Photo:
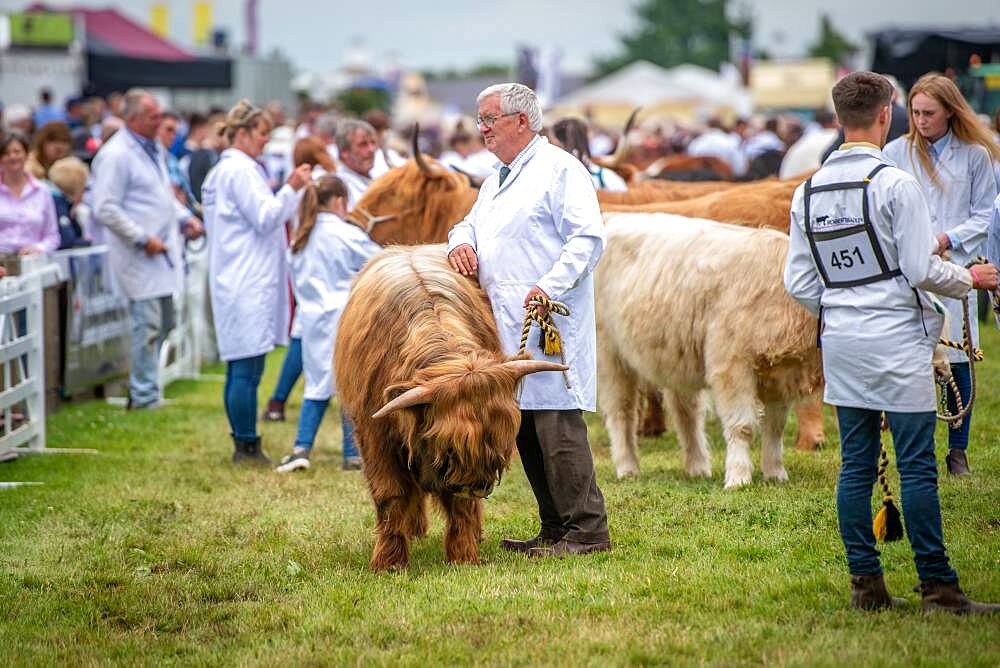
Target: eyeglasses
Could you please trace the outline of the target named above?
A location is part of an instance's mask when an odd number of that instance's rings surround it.
[[[476,122],[478,126],[489,128],[493,128],[496,123],[502,118],[509,116],[517,115],[521,112],[511,112],[513,113],[502,114],[499,116],[493,116],[477,117]]]

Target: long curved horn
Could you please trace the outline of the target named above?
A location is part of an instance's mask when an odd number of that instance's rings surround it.
[[[375,419],[381,418],[397,410],[420,404],[429,403],[431,392],[429,389],[423,386],[418,386],[405,392],[386,404],[371,416]]]
[[[612,159],[612,165],[617,166],[622,163],[627,152],[627,138],[634,125],[637,116],[642,107],[636,107],[631,113],[628,119]]]
[[[412,149],[414,159],[422,172],[428,175],[432,174],[434,172],[424,159],[419,148],[418,138],[419,136],[419,123],[415,123],[413,132]]]
[[[503,367],[514,372],[516,380],[529,374],[545,371],[566,371],[570,368],[566,365],[542,360],[513,360],[503,363]]]

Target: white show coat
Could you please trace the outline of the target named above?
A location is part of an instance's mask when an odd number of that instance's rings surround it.
[[[951,261],[963,266],[983,252],[992,213],[992,204],[997,195],[997,185],[989,154],[982,146],[962,143],[950,131],[943,139],[940,156],[933,162],[943,187],[936,186],[924,170],[915,151],[911,153],[905,136],[890,142],[885,148],[885,155],[902,169],[916,177],[929,206],[933,233],[946,233],[952,242]],[[949,331],[946,338],[962,341],[962,315],[961,302],[956,299],[943,299],[949,314]],[[969,316],[973,345],[979,346],[979,330],[976,312],[976,294],[969,295]],[[963,351],[948,348],[948,360],[953,363],[969,362]]]
[[[219,162],[209,173],[203,186],[203,206],[209,253],[210,291],[220,357],[225,361],[257,356],[287,342],[289,309],[287,264],[285,255],[286,243],[284,224],[292,215],[301,197],[287,183],[274,195],[269,189],[263,167],[242,151],[231,148],[223,152]]]
[[[869,216],[889,268],[902,270],[902,276],[850,288],[825,288],[814,261],[805,232],[803,184],[796,191],[792,201],[789,249],[784,274],[784,286],[791,296],[816,315],[822,306],[822,357],[826,384],[824,401],[831,405],[901,412],[933,411],[936,400],[930,360],[943,324],[943,315],[937,312],[925,290],[952,297],[967,293],[973,283],[969,271],[932,254],[936,247],[927,206],[915,178],[893,166],[882,169],[868,185]],[[862,180],[881,162],[889,162],[878,149],[867,143],[835,151],[812,178],[812,186]],[[856,189],[844,193],[841,210],[824,212],[811,207],[810,215],[813,219],[836,215],[842,217],[861,217],[861,191]]]
[[[832,128],[820,128],[805,134],[788,149],[781,163],[778,175],[780,179],[785,180],[798,176],[808,171],[817,169],[821,166],[823,153],[833,144],[837,137],[838,131]]]
[[[628,186],[619,174],[610,168],[591,163],[589,169],[595,189],[603,190],[611,192],[623,192],[628,190]]]
[[[328,400],[335,391],[333,368],[333,353],[338,324],[354,278],[366,262],[382,249],[357,226],[342,220],[332,213],[320,212],[306,245],[298,254],[288,251],[293,287],[298,306],[296,314],[302,333],[303,368],[305,376],[304,399]]]
[[[485,179],[471,213],[449,233],[448,252],[461,244],[470,244],[478,253],[479,281],[490,299],[505,354],[514,355],[518,350],[524,314],[523,301],[529,291],[536,285],[552,299],[566,303],[570,316],[553,316],[561,334],[570,383],[567,389],[562,372],[541,372],[524,377],[519,406],[527,410],[596,410],[596,325],[594,307],[593,271],[603,251],[606,237],[594,188],[588,170],[573,156],[538,135],[509,165],[511,171],[501,187],[498,172]],[[534,358],[560,362],[559,356],[544,356],[539,347],[539,328],[533,325],[526,349]]]
[[[362,198],[372,182],[372,178],[368,176],[358,173],[352,170],[343,163],[340,163],[336,174],[344,183],[348,191],[348,202],[347,207],[348,211],[352,210]]]
[[[109,248],[109,259],[121,287],[130,300],[140,300],[170,295],[179,290],[183,271],[179,223],[192,215],[176,199],[166,166],[164,151],[160,146],[157,165],[128,128],[123,128],[111,137],[98,152],[93,162],[93,177],[94,214],[97,221],[113,233],[105,235]],[[147,256],[142,246],[154,234],[167,246],[167,255]]]
[[[732,169],[735,175],[742,175],[746,170],[747,165],[738,138],[717,128],[708,128],[706,131],[691,141],[687,148],[687,154],[692,156],[707,157],[715,157],[728,163]]]

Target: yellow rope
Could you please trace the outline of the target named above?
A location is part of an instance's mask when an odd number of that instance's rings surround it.
[[[527,343],[532,323],[536,323],[541,330],[540,339],[540,346],[544,355],[559,355],[565,365],[565,357],[561,337],[557,326],[552,317],[553,314],[567,316],[571,313],[565,304],[537,294],[527,303],[519,349],[519,354],[523,354],[527,347]],[[566,387],[570,387],[568,375],[564,370],[563,374]],[[545,310],[545,316],[540,315],[540,310]]]

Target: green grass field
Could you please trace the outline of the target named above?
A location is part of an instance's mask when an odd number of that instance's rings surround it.
[[[836,528],[834,489],[839,459],[834,425],[828,411],[829,445],[817,454],[786,450],[789,484],[763,484],[758,474],[752,486],[732,493],[722,489],[723,444],[717,422],[710,424],[715,476],[709,481],[686,479],[674,435],[644,442],[641,480],[616,481],[601,420],[591,415],[590,432],[615,544],[613,553],[541,562],[498,550],[504,536],[529,537],[537,529],[533,499],[518,460],[487,504],[481,566],[450,567],[444,562],[440,518],[435,516],[428,537],[416,543],[407,573],[375,575],[367,570],[375,518],[361,475],[339,471],[339,423],[329,415],[320,434],[314,468],[292,476],[232,467],[219,381],[179,382],[168,389],[173,404],[154,413],[130,413],[96,402],[66,408],[49,420],[50,447],[98,448],[102,454],[35,456],[0,465],[0,480],[40,480],[44,486],[0,490],[0,665],[160,664],[609,665],[1000,665],[1000,617],[971,619],[919,613],[915,571],[906,541],[887,546],[882,557],[890,590],[911,600],[910,610],[869,615],[848,609],[848,574]],[[1000,336],[991,327],[986,331],[971,455],[973,478],[940,480],[946,539],[967,593],[1000,602]],[[276,459],[292,442],[300,394],[294,395],[287,424],[262,424],[266,450]],[[261,397],[273,387],[281,352],[271,355]]]

